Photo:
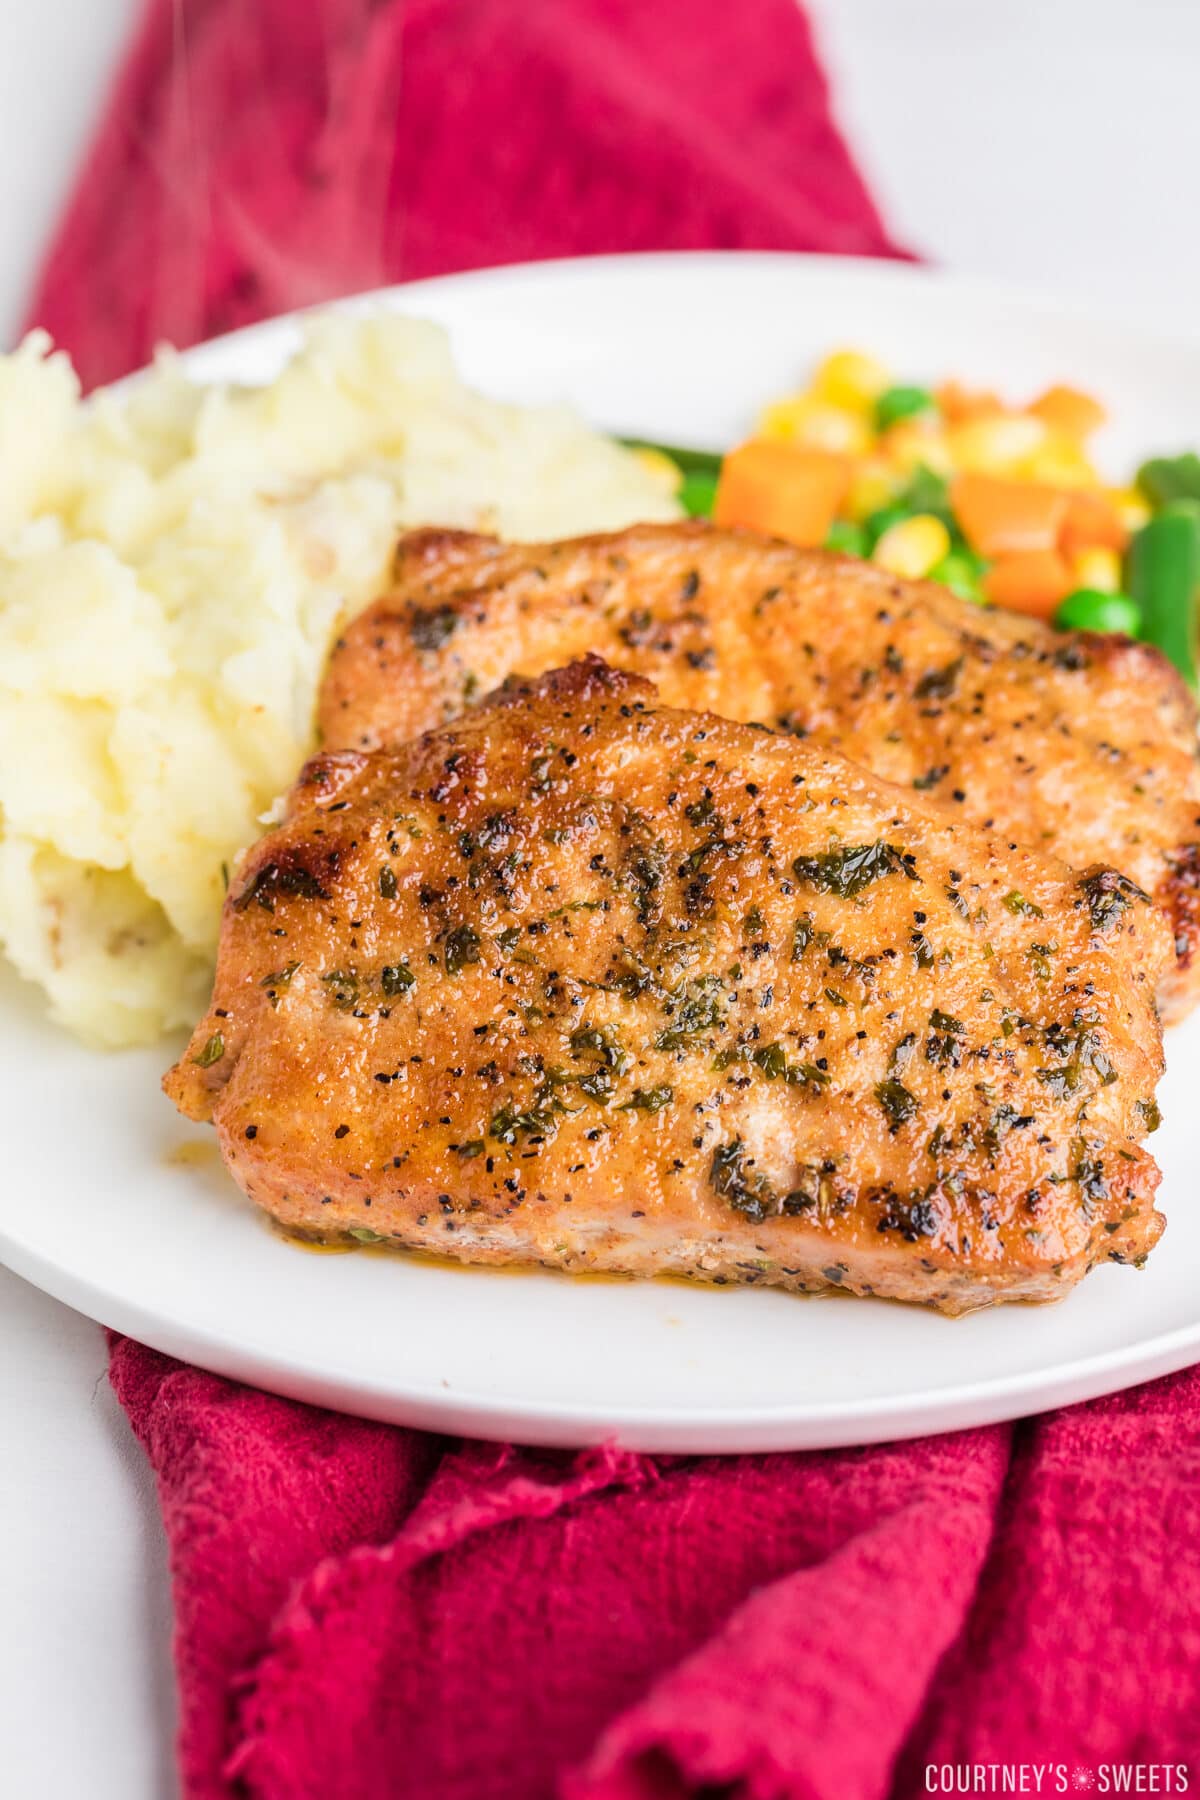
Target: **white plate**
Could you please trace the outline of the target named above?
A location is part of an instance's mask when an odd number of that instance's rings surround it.
[[[46,1022],[33,995],[0,980],[0,1117],[7,1176],[0,1199],[0,1259],[62,1300],[166,1352],[294,1397],[442,1430],[565,1445],[616,1437],[634,1448],[702,1452],[854,1444],[1003,1419],[1111,1391],[1200,1360],[1200,1224],[1194,1192],[1200,1167],[1200,1019],[1171,1035],[1158,1150],[1169,1230],[1144,1273],[1105,1266],[1056,1306],[1000,1309],[956,1321],[882,1302],[457,1269],[369,1253],[312,1256],[276,1238],[222,1172],[210,1137],[183,1124],[157,1090],[170,1048],[107,1057],[87,1052]],[[1200,438],[1200,351],[987,288],[907,267],[765,255],[677,255],[551,264],[428,282],[373,298],[445,322],[467,378],[514,400],[569,399],[598,424],[676,441],[721,444],[743,433],[761,401],[787,387],[829,346],[851,342],[872,349],[909,377],[950,373],[1020,393],[1055,378],[1072,377],[1111,401],[1116,423],[1106,448],[1119,470],[1143,450],[1181,448]],[[188,359],[198,376],[267,379],[297,336],[285,319],[202,348]]]

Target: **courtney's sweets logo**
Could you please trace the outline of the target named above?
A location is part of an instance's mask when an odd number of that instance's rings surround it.
[[[973,1763],[969,1764],[929,1764],[925,1770],[925,1789],[930,1794],[1069,1794],[1073,1795],[1128,1794],[1181,1794],[1190,1790],[1189,1766],[1179,1763],[1101,1763],[1087,1766],[1059,1763]]]

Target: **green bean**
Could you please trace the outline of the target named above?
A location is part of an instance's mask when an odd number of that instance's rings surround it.
[[[1200,500],[1200,457],[1190,451],[1173,457],[1158,457],[1146,461],[1137,472],[1136,484],[1153,508],[1158,509],[1176,500],[1185,499]]]
[[[1128,553],[1126,586],[1132,599],[1142,608],[1142,636],[1163,651],[1193,688],[1197,680],[1197,599],[1200,588],[1200,501],[1186,499],[1171,500],[1133,536]]]

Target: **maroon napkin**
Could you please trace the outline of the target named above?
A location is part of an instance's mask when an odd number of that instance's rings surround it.
[[[182,346],[279,311],[390,282],[499,263],[600,252],[723,247],[896,255],[834,125],[805,18],[791,0],[169,0],[151,0],[43,272],[31,315],[72,352],[88,386],[145,363],[159,340]]]
[[[186,1793],[225,1800],[834,1800],[911,1799],[968,1766],[1041,1767],[1044,1794],[1132,1791],[1114,1771],[1155,1767],[1160,1795],[1193,1783],[1200,1718],[1200,1371],[1032,1422],[859,1451],[729,1458],[642,1457],[606,1447],[576,1455],[449,1440],[348,1419],[242,1388],[118,1340],[111,1378],[157,1473],[173,1560]]]
[[[644,1458],[608,1446],[577,1455],[453,1441],[353,1420],[260,1394],[115,1340],[111,1379],[157,1474],[171,1552],[182,1719],[179,1759],[188,1796],[229,1800],[858,1800],[925,1793],[966,1765],[1028,1767],[1022,1792],[1129,1791],[1112,1766],[1141,1765],[1141,1791],[1181,1792],[1200,1729],[1200,1377],[1193,1375],[1020,1426],[864,1451],[714,1459]],[[159,337],[185,343],[265,314],[383,281],[508,260],[602,250],[721,246],[894,253],[834,127],[803,15],[782,0],[153,0],[48,263],[32,315],[71,349],[90,383],[142,363]]]

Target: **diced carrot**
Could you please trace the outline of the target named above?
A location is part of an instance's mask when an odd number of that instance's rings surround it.
[[[1014,552],[998,557],[983,578],[984,593],[995,605],[1042,618],[1049,618],[1059,602],[1073,589],[1074,580],[1070,566],[1060,552],[1054,549],[1035,549]]]
[[[991,558],[1019,551],[1051,550],[1056,547],[1067,509],[1067,495],[1041,484],[975,473],[962,473],[954,479],[950,489],[951,506],[971,547],[980,555]]]
[[[1070,490],[1060,538],[1062,547],[1069,552],[1097,546],[1117,551],[1124,551],[1131,533],[1116,506],[1105,493],[1092,489],[1081,488]]]
[[[852,459],[833,452],[791,442],[752,440],[731,451],[723,461],[714,506],[714,520],[721,526],[746,526],[806,546],[822,544],[850,485],[853,469]]]
[[[993,416],[1005,411],[1000,399],[994,392],[968,389],[956,381],[948,381],[935,390],[935,397],[939,410],[948,423],[955,424],[983,417]]]
[[[1031,403],[1027,410],[1041,419],[1048,427],[1069,437],[1081,440],[1086,438],[1104,422],[1107,415],[1100,403],[1087,393],[1067,385],[1060,384],[1049,387]]]

